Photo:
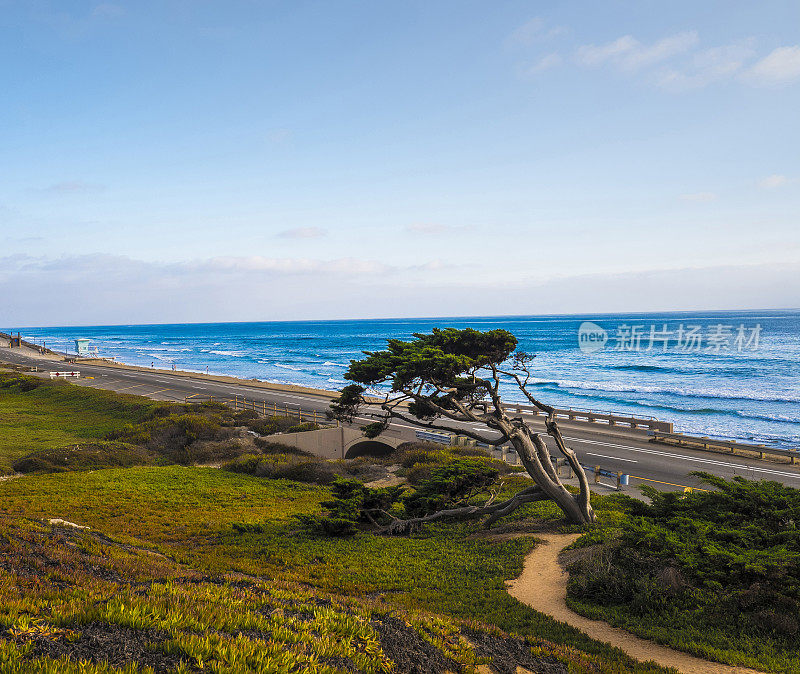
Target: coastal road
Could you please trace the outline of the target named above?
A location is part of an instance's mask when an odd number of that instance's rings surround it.
[[[800,467],[706,451],[694,450],[650,443],[646,432],[581,422],[559,422],[566,440],[577,453],[583,464],[631,474],[631,488],[643,483],[662,489],[679,489],[685,486],[700,486],[700,481],[689,473],[703,471],[729,478],[738,475],[750,479],[774,480],[800,489]],[[233,378],[198,375],[84,363],[73,365],[45,358],[29,350],[0,347],[0,361],[48,370],[65,370],[73,368],[81,372],[81,378],[69,380],[78,385],[149,397],[158,400],[182,402],[188,397],[230,398],[238,396],[260,403],[323,413],[329,408],[330,395],[302,390],[276,390]],[[392,435],[409,440],[414,439],[417,428],[409,424],[394,423],[389,430]],[[525,420],[536,430],[543,429],[543,419],[532,416]]]

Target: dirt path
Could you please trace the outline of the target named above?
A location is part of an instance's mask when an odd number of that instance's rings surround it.
[[[637,637],[628,632],[611,626],[607,623],[586,618],[572,611],[566,604],[567,574],[558,562],[558,555],[563,549],[577,539],[579,535],[551,534],[536,534],[543,541],[526,558],[522,574],[518,578],[507,583],[509,594],[523,603],[542,613],[549,615],[582,631],[592,638],[616,646],[632,657],[641,661],[651,660],[663,666],[673,667],[686,674],[756,674],[757,670],[726,665],[705,660]]]

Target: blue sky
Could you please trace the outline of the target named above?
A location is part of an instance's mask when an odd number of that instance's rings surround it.
[[[410,2],[197,2],[0,1],[0,321],[3,325],[316,318],[800,306],[800,3],[782,2],[471,2],[466,0]]]

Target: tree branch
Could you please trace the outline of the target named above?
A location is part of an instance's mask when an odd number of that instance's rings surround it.
[[[397,520],[385,526],[378,533],[393,535],[399,535],[411,532],[422,525],[444,519],[455,519],[459,520],[478,519],[486,515],[494,515],[500,511],[504,514],[495,516],[493,522],[500,517],[511,513],[523,504],[548,499],[549,497],[536,486],[524,490],[507,500],[499,504],[478,506],[467,506],[438,511],[426,516],[404,520]]]

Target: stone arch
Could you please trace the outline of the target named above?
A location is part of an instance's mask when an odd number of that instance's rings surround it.
[[[345,455],[346,459],[356,458],[360,456],[367,456],[380,457],[388,455],[396,448],[394,444],[378,439],[363,439],[353,442],[347,449]]]

